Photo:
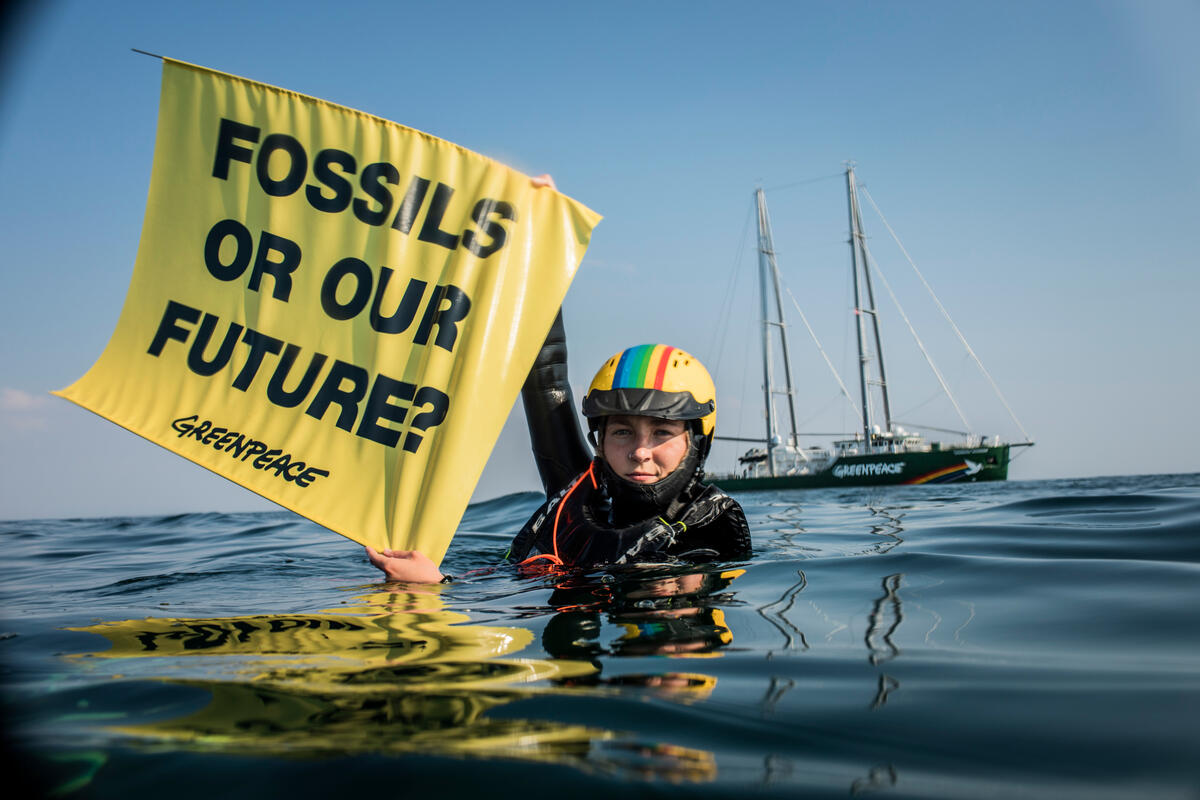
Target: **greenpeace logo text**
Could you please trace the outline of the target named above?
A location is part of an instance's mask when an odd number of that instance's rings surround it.
[[[906,462],[871,462],[867,463],[840,465],[835,466],[832,471],[833,475],[838,478],[887,475],[893,475],[902,473]]]
[[[198,414],[173,420],[171,427],[176,431],[179,438],[193,438],[200,444],[228,454],[235,459],[248,463],[256,469],[274,474],[305,489],[316,479],[330,475],[328,470],[310,466],[291,455],[242,433],[218,426],[208,420],[199,421]]]

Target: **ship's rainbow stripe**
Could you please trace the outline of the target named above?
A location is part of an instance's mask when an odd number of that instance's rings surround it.
[[[960,464],[940,469],[905,482],[910,485],[915,485],[933,482],[946,482],[954,480],[967,472],[969,468],[965,462]]]
[[[629,348],[621,356],[615,370],[612,388],[651,388],[661,390],[666,370],[675,347],[660,345],[642,345]]]

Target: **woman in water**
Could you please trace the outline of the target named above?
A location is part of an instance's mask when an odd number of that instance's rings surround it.
[[[523,387],[522,394],[534,455],[547,498],[514,539],[506,558],[521,564],[538,563],[585,567],[653,561],[706,561],[742,558],[751,554],[750,531],[741,507],[720,489],[703,483],[703,468],[715,431],[715,386],[706,369],[689,353],[664,345],[640,345],[618,353],[600,367],[581,405],[596,453],[593,457],[579,425],[567,376],[565,334],[559,313]],[[418,551],[377,550],[367,547],[368,558],[391,580],[432,583],[448,580],[425,554]],[[555,187],[549,175],[531,179],[535,186]]]
[[[571,389],[567,380],[565,335],[559,314],[522,389],[535,460],[548,498],[514,538],[507,557],[512,561],[586,567],[643,562],[729,560],[750,555],[750,532],[740,505],[721,490],[703,482],[703,467],[715,432],[715,387],[706,369],[689,353],[664,345],[642,345],[625,350],[606,361],[593,380],[581,405],[597,455],[591,456],[575,414]],[[447,579],[420,551],[366,550],[372,563],[392,580],[433,583]]]

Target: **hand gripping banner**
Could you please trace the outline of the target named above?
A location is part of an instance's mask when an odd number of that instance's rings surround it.
[[[165,59],[155,155],[146,215],[131,286],[115,332],[95,366],[59,395],[337,532],[374,548],[419,549],[440,562],[517,394],[583,256],[599,215],[551,189],[533,187],[528,176],[438,138],[329,102]]]

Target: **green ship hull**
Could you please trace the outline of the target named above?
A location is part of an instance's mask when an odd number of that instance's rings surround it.
[[[709,475],[707,481],[727,491],[748,491],[892,485],[918,485],[940,483],[1007,480],[1011,444],[970,447],[948,447],[938,450],[843,456],[823,470],[811,474],[752,477],[733,475]]]

